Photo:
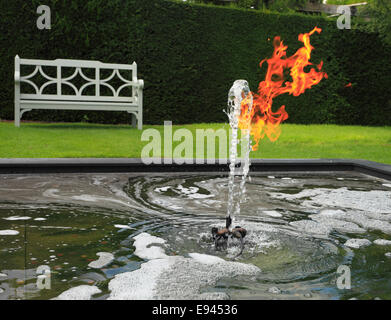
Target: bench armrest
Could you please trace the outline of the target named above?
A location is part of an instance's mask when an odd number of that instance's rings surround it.
[[[144,81],[140,79],[138,81],[137,79],[136,86],[137,88],[142,89],[144,88]]]

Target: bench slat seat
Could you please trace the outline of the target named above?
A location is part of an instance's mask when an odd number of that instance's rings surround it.
[[[142,79],[137,79],[137,65],[135,62],[131,65],[121,64],[108,64],[96,61],[62,59],[50,60],[43,60],[21,59],[17,55],[15,58],[15,126],[19,127],[21,118],[24,112],[30,111],[36,109],[99,111],[125,111],[132,114],[132,125],[136,126],[136,121],[138,129],[142,130],[143,87],[144,83]],[[35,66],[34,71],[27,76],[21,76],[21,65]],[[24,82],[34,88],[35,93],[22,93],[20,84]],[[36,74],[48,80],[39,87],[32,81]],[[79,89],[72,82],[78,75],[86,81]],[[55,68],[56,72],[56,76],[48,76],[42,67],[48,67]],[[70,76],[62,76],[62,68],[74,68],[74,73]],[[62,89],[63,85],[70,87],[74,91],[75,95],[63,94]],[[56,90],[56,94],[44,94],[44,89],[49,86],[55,86]],[[94,69],[95,78],[87,77],[83,72],[83,69]],[[82,93],[88,86],[92,86],[95,90],[95,95],[87,95]],[[104,95],[100,95],[101,87],[107,88],[112,92],[112,96]],[[109,83],[114,78],[123,83],[116,89]],[[125,79],[121,73],[121,70],[131,72],[133,79]],[[105,78],[101,78],[100,70],[109,70],[112,74]],[[127,96],[121,95],[122,90],[127,87],[131,88],[131,94]]]
[[[96,102],[64,101],[51,101],[47,100],[43,101],[37,100],[22,100],[21,105],[22,109],[26,108],[33,109],[53,109],[54,106],[56,109],[67,110],[79,110],[102,111],[126,111],[130,108],[135,111],[139,110],[137,104],[116,102],[117,103],[103,102]]]

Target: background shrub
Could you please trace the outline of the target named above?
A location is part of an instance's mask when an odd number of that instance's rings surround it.
[[[0,118],[13,120],[13,82],[14,58],[16,54],[23,58],[52,59],[59,58],[97,60],[114,63],[128,63],[137,62],[139,70],[138,77],[145,80],[144,101],[144,122],[151,124],[162,124],[164,120],[171,120],[175,123],[220,122],[227,120],[222,110],[226,108],[227,92],[235,79],[247,79],[254,91],[264,77],[265,68],[259,69],[259,62],[273,53],[272,38],[279,34],[289,48],[288,55],[294,53],[301,45],[297,38],[299,33],[308,32],[315,26],[321,27],[324,32],[312,36],[311,41],[314,46],[312,61],[318,64],[322,59],[329,78],[298,98],[286,95],[275,100],[274,107],[285,104],[289,115],[288,123],[327,123],[373,125],[391,125],[391,76],[391,52],[375,33],[337,29],[335,22],[324,18],[292,14],[284,15],[248,10],[180,3],[162,0],[72,0],[66,1],[46,0],[52,11],[52,30],[38,30],[36,26],[36,10],[41,1],[0,0]],[[121,112],[49,111],[39,110],[26,113],[22,119],[52,121],[86,121],[104,123],[130,123],[130,115]],[[353,86],[345,88],[350,81]]]

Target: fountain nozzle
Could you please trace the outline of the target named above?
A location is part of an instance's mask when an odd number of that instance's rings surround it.
[[[215,248],[218,250],[223,249],[221,250],[225,250],[227,247],[228,239],[231,238],[235,238],[240,240],[241,244],[241,250],[239,254],[239,255],[243,252],[244,244],[243,238],[245,237],[247,233],[246,229],[242,228],[243,227],[237,226],[231,230],[230,227],[232,223],[232,218],[229,216],[227,216],[226,221],[226,227],[224,228],[219,229],[215,227],[212,228],[212,236],[215,243]]]

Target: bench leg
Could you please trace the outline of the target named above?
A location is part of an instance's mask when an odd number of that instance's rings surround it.
[[[139,88],[138,93],[138,111],[137,115],[138,121],[138,130],[142,130],[143,124],[143,92],[142,88]]]
[[[137,118],[136,114],[132,113],[131,114],[132,120],[131,124],[132,122],[132,127],[136,128],[137,124]]]
[[[20,110],[20,105],[17,101],[15,104],[14,120],[15,124],[16,127],[20,127],[20,117],[21,119]]]
[[[142,130],[143,124],[143,117],[142,112],[139,112],[138,115],[138,130]]]

